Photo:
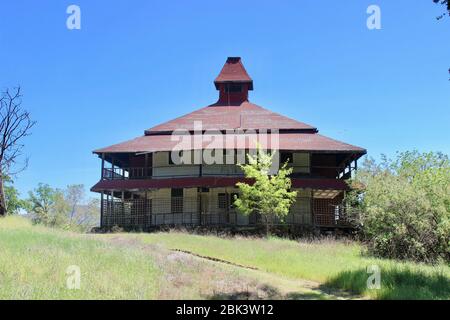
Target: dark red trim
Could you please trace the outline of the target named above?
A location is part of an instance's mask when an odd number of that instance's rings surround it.
[[[171,188],[211,187],[225,187],[234,186],[239,182],[244,182],[251,183],[251,179],[232,177],[204,177],[200,178],[184,178],[162,179],[132,180],[104,180],[100,181],[90,189],[94,192],[100,192],[103,190],[123,190],[136,189],[141,190],[148,189]],[[325,189],[340,190],[348,190],[349,188],[346,182],[342,180],[332,179],[304,179],[292,178],[292,188],[299,188]]]

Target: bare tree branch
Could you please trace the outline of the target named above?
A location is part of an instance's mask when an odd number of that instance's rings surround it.
[[[435,18],[438,20],[442,19],[443,18],[447,15],[450,16],[450,1],[448,0],[433,0],[434,3],[437,4],[445,5],[447,10],[448,11],[442,14]]]
[[[21,158],[24,145],[22,142],[23,138],[31,134],[31,129],[37,123],[31,119],[30,113],[22,108],[22,100],[21,87],[11,89],[7,89],[0,95],[0,215],[6,214],[6,206],[3,187],[3,175],[10,174],[14,174],[25,169],[28,163],[28,159],[25,159],[22,167],[14,173],[12,170],[13,167],[17,167],[19,158]]]

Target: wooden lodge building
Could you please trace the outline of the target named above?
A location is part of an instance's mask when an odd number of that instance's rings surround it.
[[[274,158],[282,163],[286,161],[293,167],[292,188],[298,191],[297,199],[284,223],[294,225],[322,228],[333,228],[346,225],[344,208],[342,202],[348,186],[346,181],[357,167],[357,159],[366,153],[365,149],[348,144],[320,135],[317,128],[270,111],[250,102],[248,92],[253,89],[253,81],[246,71],[239,57],[230,57],[213,83],[220,94],[217,102],[183,116],[145,130],[144,135],[131,140],[93,151],[102,162],[101,180],[90,189],[101,194],[101,227],[108,228],[115,226],[132,229],[149,230],[156,227],[184,225],[191,226],[209,226],[246,227],[257,225],[260,220],[257,215],[243,216],[233,206],[234,195],[239,193],[235,183],[246,180],[236,163],[241,163],[238,156],[255,149],[256,143],[245,135],[249,131],[258,134],[266,132],[267,148],[276,139],[276,147],[279,151],[279,156]],[[180,146],[174,135],[180,129],[191,141],[211,130],[218,133],[225,133],[228,141],[244,136],[244,144],[209,143],[212,139],[205,139],[187,146]],[[232,162],[210,163],[200,156],[206,149],[211,153],[219,151]],[[177,154],[193,159],[198,154],[200,161],[188,163],[174,162],[172,155],[175,149]],[[201,130],[196,130],[195,125],[201,123]]]

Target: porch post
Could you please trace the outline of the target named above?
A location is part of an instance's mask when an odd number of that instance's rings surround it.
[[[230,221],[230,214],[229,210],[231,205],[231,203],[227,187],[225,187],[226,204],[226,214],[227,218],[226,219],[229,223]],[[219,218],[220,220],[220,215]]]
[[[115,172],[114,168],[115,168],[114,162],[114,158],[112,156],[111,158],[111,174],[112,180],[115,180]]]
[[[200,188],[200,192],[198,194],[198,198],[199,214],[199,220],[200,220],[199,222],[200,226],[203,225],[202,212],[202,192]]]
[[[105,225],[108,226],[109,226],[109,222],[111,213],[109,208],[110,204],[110,201],[108,192],[106,192],[106,212]]]
[[[314,197],[313,199],[314,193],[312,188],[310,191],[310,207],[312,223],[313,228],[315,228],[315,218],[314,201]]]
[[[145,153],[145,161],[144,176],[146,178],[148,178],[148,153]]]
[[[310,151],[308,154],[308,174],[311,175],[313,170],[312,169],[312,154]]]
[[[105,155],[106,154],[102,153],[102,157],[101,172],[101,180],[105,179],[104,178],[104,169],[105,159]]]
[[[101,197],[100,214],[100,228],[102,228],[104,224],[103,221],[104,217],[103,213],[104,209],[104,192],[102,189],[101,193]],[[102,171],[103,173],[103,170]]]
[[[149,223],[149,217],[151,223],[151,216],[150,216],[148,211],[148,207],[147,202],[148,204],[147,195],[147,190],[145,190],[144,195],[143,211],[144,219],[144,228],[145,226],[146,228]]]
[[[114,207],[114,199],[113,190],[111,190],[109,195],[108,193],[108,201],[109,199],[108,204],[109,208],[110,224],[114,222],[115,222]]]
[[[128,222],[124,219],[126,218],[125,213],[125,205],[124,200],[125,202],[124,196],[124,192],[122,189],[121,194],[121,201],[122,215],[124,223]]]

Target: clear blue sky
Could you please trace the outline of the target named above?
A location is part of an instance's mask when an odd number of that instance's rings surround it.
[[[250,97],[252,102],[318,127],[321,133],[368,149],[369,155],[376,157],[381,153],[392,155],[398,150],[418,149],[422,151],[437,150],[450,154],[450,85],[447,70],[450,66],[450,18],[438,21],[434,18],[444,10],[429,0],[277,1],[158,1],[42,0],[38,1],[4,0],[0,2],[0,85],[2,89],[20,84],[23,88],[24,105],[38,122],[31,137],[26,139],[26,152],[30,158],[29,168],[18,177],[16,184],[22,195],[42,181],[59,188],[74,183],[84,183],[88,189],[100,177],[100,161],[92,154],[92,150],[141,135],[145,129],[216,101],[217,95],[212,82],[220,70],[227,56],[241,56],[256,86]],[[367,8],[371,4],[380,5],[382,15],[382,30],[368,30],[366,26]],[[81,30],[67,30],[66,25],[66,7],[74,3],[81,7]]]

